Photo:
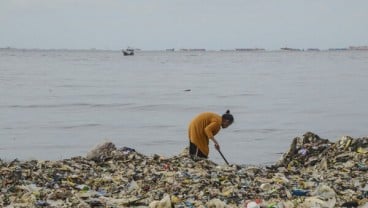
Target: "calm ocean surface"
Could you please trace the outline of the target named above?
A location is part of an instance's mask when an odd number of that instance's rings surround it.
[[[2,49],[0,53],[0,158],[8,160],[17,159],[62,159],[85,154],[96,145],[105,141],[111,141],[119,147],[127,146],[147,155],[158,154],[166,156],[177,155],[188,144],[187,131],[188,124],[195,115],[204,111],[212,111],[222,115],[229,108],[235,117],[235,123],[227,129],[222,130],[216,137],[226,158],[230,163],[245,164],[269,164],[278,160],[283,152],[287,151],[292,139],[310,130],[322,137],[335,141],[345,135],[360,137],[368,135],[368,51],[274,52],[139,52],[134,56],[127,57],[116,51],[76,51],[8,50]],[[224,163],[221,157],[210,144],[210,158],[215,162]]]

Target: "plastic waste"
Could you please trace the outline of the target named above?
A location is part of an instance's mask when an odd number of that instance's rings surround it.
[[[128,147],[125,147],[121,148],[121,150],[123,153],[124,154],[128,154],[136,151],[135,150],[135,149]]]
[[[50,205],[48,202],[42,200],[38,200],[35,205],[39,207],[46,207]]]
[[[307,196],[309,192],[309,190],[297,189],[293,189],[292,192],[291,192],[293,196]]]
[[[195,207],[193,203],[189,201],[184,201],[185,206],[189,208],[194,208]]]
[[[298,153],[303,156],[307,155],[308,151],[307,149],[303,148],[299,150]]]
[[[90,189],[89,186],[88,186],[84,184],[79,184],[81,185],[77,185],[76,188],[82,191],[88,191]]]
[[[248,202],[246,205],[246,208],[261,208],[259,207],[261,206],[254,201],[250,201],[252,202]]]
[[[221,166],[209,160],[193,161],[188,154],[187,150],[182,154],[167,158],[158,155],[148,156],[141,154],[130,149],[124,154],[121,149],[116,149],[113,144],[102,145],[87,157],[80,156],[56,161],[22,161],[16,160],[7,162],[0,159],[0,207],[130,207],[134,206],[145,207],[151,205],[169,207],[170,203],[162,200],[166,194],[171,193],[171,205],[180,208],[204,208],[211,199],[218,199],[211,205],[237,208],[258,207],[266,208],[309,207],[342,207],[341,205],[355,200],[361,207],[367,208],[368,188],[368,178],[365,171],[368,165],[367,155],[361,152],[368,147],[368,138],[362,138],[358,139],[348,138],[345,143],[332,143],[308,132],[302,137],[295,139],[290,151],[283,156],[281,162],[271,168],[244,165],[238,166]],[[256,204],[243,202],[249,199]],[[305,155],[297,153],[303,153],[304,149],[309,152]],[[256,199],[262,197],[262,202]]]
[[[341,207],[346,208],[355,208],[359,206],[358,202],[354,201],[349,201],[351,202],[346,202],[341,205]]]

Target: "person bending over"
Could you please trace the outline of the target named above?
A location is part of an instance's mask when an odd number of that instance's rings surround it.
[[[189,153],[191,157],[208,158],[209,150],[209,140],[213,141],[216,149],[220,151],[220,145],[214,137],[220,130],[222,128],[226,128],[232,124],[234,120],[233,116],[231,115],[229,110],[227,110],[226,113],[221,116],[215,113],[209,112],[203,112],[198,115],[190,122],[188,131],[189,141]]]

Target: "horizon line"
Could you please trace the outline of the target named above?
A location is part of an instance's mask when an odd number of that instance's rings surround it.
[[[135,50],[140,51],[167,51],[165,52],[173,51],[180,52],[178,51],[184,52],[188,51],[189,52],[194,52],[217,51],[221,52],[230,51],[238,52],[265,51],[318,51],[341,50],[368,50],[368,45],[362,45],[360,46],[335,47],[333,48],[319,48],[315,47],[307,48],[301,48],[283,47],[276,49],[270,49],[254,47],[246,48],[228,48],[218,49],[196,48],[176,48],[154,49],[144,49],[129,47]],[[69,51],[121,51],[125,48],[119,49],[113,49],[91,48],[29,48],[25,48],[8,46],[6,47],[0,47],[0,50],[37,50],[62,51],[60,50]]]

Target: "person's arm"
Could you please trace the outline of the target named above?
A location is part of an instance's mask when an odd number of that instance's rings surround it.
[[[213,133],[211,132],[217,132],[220,127],[220,123],[219,125],[217,122],[213,122],[205,128],[205,132],[208,138],[213,141],[216,149],[219,150],[220,150],[220,146],[216,139],[215,140]]]

